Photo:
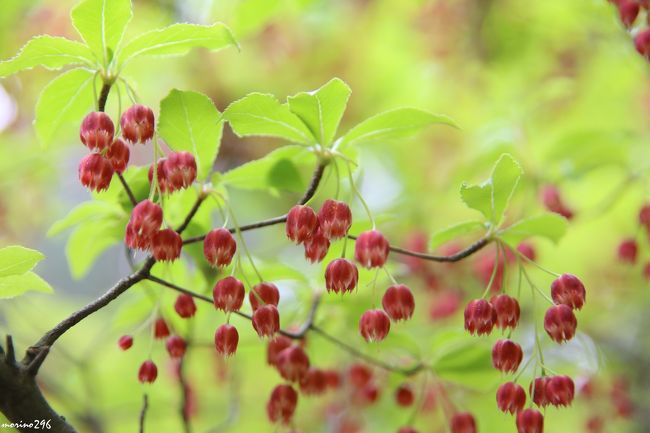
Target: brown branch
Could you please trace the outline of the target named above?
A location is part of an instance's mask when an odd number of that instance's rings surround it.
[[[25,366],[29,365],[38,355],[42,349],[51,347],[56,341],[60,337],[71,328],[88,316],[104,307],[114,300],[131,287],[147,277],[152,267],[155,263],[155,259],[149,257],[140,270],[122,279],[100,297],[68,317],[42,336],[39,341],[28,349],[25,358],[20,362]]]
[[[123,186],[126,193],[132,205],[135,206],[138,204],[137,200],[134,195],[128,184],[122,174],[123,173],[116,173],[116,176],[117,174],[119,180]]]
[[[29,426],[34,420],[50,420],[51,432],[56,433],[76,433],[75,429],[66,422],[65,418],[57,414],[49,405],[43,396],[36,382],[34,375],[26,371],[26,367],[15,362],[13,343],[11,337],[7,336],[5,349],[0,349],[0,410],[10,422],[18,424],[17,429],[21,432],[30,432],[41,431]]]
[[[145,429],[145,425],[146,415],[148,408],[148,397],[147,393],[143,393],[143,402],[139,417],[139,433],[144,433]]]
[[[320,183],[326,166],[328,162],[320,161],[313,174],[308,188],[303,196],[298,203],[299,205],[303,205],[313,198]]]
[[[112,85],[112,83],[108,82],[104,82],[101,89],[99,97],[97,103],[97,110],[100,112],[104,112],[107,101]]]
[[[437,262],[455,262],[460,261],[472,255],[480,250],[492,241],[492,239],[488,237],[483,237],[464,249],[454,254],[446,256],[441,256],[418,252],[398,247],[392,246],[389,247],[390,251],[396,253],[419,258],[425,260]],[[356,240],[358,236],[352,235],[348,235],[348,239]]]
[[[176,230],[177,233],[180,234],[187,228],[196,214],[204,200],[208,197],[202,191],[199,196],[190,210],[182,224]]]

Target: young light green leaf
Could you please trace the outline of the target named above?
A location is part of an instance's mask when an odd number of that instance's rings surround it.
[[[52,287],[44,280],[36,274],[32,272],[28,272],[18,275],[12,275],[0,277],[0,299],[5,298],[11,298],[22,294],[28,291],[33,291],[45,293],[52,293],[53,291]]]
[[[161,101],[158,128],[161,136],[174,151],[190,151],[196,159],[198,170],[198,180],[204,180],[208,176],[219,150],[223,125],[220,114],[209,97],[200,93],[173,89],[168,96]]]
[[[519,221],[503,229],[499,233],[499,237],[507,243],[514,246],[523,240],[530,237],[539,236],[544,237],[556,243],[564,236],[568,227],[568,221],[563,217],[555,213],[546,213],[528,218]]]
[[[292,142],[307,144],[313,144],[317,141],[311,132],[298,116],[292,113],[287,105],[283,105],[271,94],[252,93],[230,104],[224,112],[224,117],[230,124],[234,132],[239,136],[270,136],[282,138]]]
[[[71,15],[73,25],[90,48],[105,65],[110,61],[122,38],[127,25],[132,17],[131,0],[84,0],[72,9]]]
[[[447,331],[441,333],[434,338],[433,351],[432,368],[436,375],[450,381],[467,385],[475,389],[479,389],[492,386],[493,382],[500,377],[491,364],[491,347],[489,342],[482,340],[477,340],[466,334],[455,331]]]
[[[115,203],[104,201],[88,201],[80,204],[75,207],[64,217],[54,223],[47,232],[47,237],[52,237],[57,235],[68,229],[73,227],[86,221],[98,219],[110,218],[111,216],[115,218],[124,218],[126,215],[122,207]]]
[[[92,72],[82,69],[74,69],[60,75],[49,83],[43,90],[36,105],[34,122],[37,135],[44,145],[50,144],[55,135],[65,124],[73,122],[77,127],[84,115],[91,109],[93,102],[93,95],[92,86],[93,76]]]
[[[467,185],[465,182],[461,187],[461,197],[466,204],[471,208],[479,211],[490,221],[496,226],[500,224],[509,202],[523,172],[519,164],[509,154],[503,154],[496,163],[492,171],[490,178],[478,185]]]
[[[135,38],[126,44],[118,55],[121,63],[125,64],[135,57],[147,55],[154,56],[165,56],[184,55],[192,49],[200,47],[206,48],[212,51],[216,51],[231,46],[239,47],[237,42],[228,27],[221,23],[217,23],[210,26],[184,23],[180,23],[145,33]]]
[[[33,38],[24,45],[15,57],[4,61],[0,62],[0,77],[8,76],[22,70],[30,69],[37,66],[42,66],[48,69],[56,70],[68,65],[77,65],[81,64],[91,66],[94,62],[93,56],[87,45],[61,37],[55,37],[47,35],[41,35]]]
[[[124,220],[100,219],[99,220],[87,221],[79,225],[69,238],[66,247],[66,254],[71,273],[74,278],[79,279],[86,275],[100,254],[110,247],[123,241],[126,221]]]
[[[0,277],[23,274],[29,271],[40,261],[46,257],[38,251],[20,246],[12,245],[0,249]]]
[[[328,146],[333,140],[346,107],[351,91],[349,87],[345,82],[338,78],[334,78],[317,90],[310,92],[301,92],[287,99],[289,108],[297,116],[305,123],[319,143],[324,146]]]
[[[497,162],[491,175],[493,190],[492,196],[493,220],[497,226],[501,223],[504,213],[518,184],[523,171],[518,162],[510,154],[503,154]]]
[[[221,178],[222,182],[230,186],[241,189],[260,190],[277,188],[296,192],[304,189],[305,183],[298,170],[299,167],[313,163],[314,155],[306,151],[302,146],[288,145],[277,149],[259,159],[251,161],[224,173]]]
[[[465,222],[462,222],[448,227],[433,234],[430,243],[430,248],[433,250],[449,241],[450,241],[459,237],[479,230],[485,228],[484,224],[479,221],[469,221]]]
[[[441,115],[433,114],[426,111],[412,108],[401,108],[378,114],[363,121],[351,129],[341,138],[337,147],[340,149],[356,144],[368,142],[382,142],[407,137],[414,134],[427,126],[438,124],[442,124],[456,127],[455,123],[447,116]]]
[[[483,214],[487,220],[492,220],[492,192],[493,190],[490,178],[479,185],[470,185],[463,183],[460,190],[461,198],[466,205],[471,208],[477,210]]]

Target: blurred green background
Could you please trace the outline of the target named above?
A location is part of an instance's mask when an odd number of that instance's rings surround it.
[[[361,149],[362,191],[385,231],[396,244],[406,245],[417,231],[427,236],[451,224],[476,217],[458,198],[461,181],[480,182],[503,151],[513,154],[526,169],[509,216],[510,220],[543,210],[538,198],[540,184],[555,183],[576,213],[566,237],[557,245],[535,242],[540,264],[552,270],[580,275],[588,289],[587,306],[578,314],[580,338],[561,348],[547,342],[547,361],[555,370],[580,378],[596,376],[593,399],[579,396],[571,409],[546,411],[547,432],[596,432],[585,425],[595,414],[605,417],[603,432],[650,432],[650,337],[650,295],[641,271],[650,254],[647,235],[638,228],[637,211],[648,198],[650,84],[648,62],[638,55],[613,6],[604,0],[522,2],[514,0],[134,0],[134,18],[127,32],[131,35],[175,22],[211,23],[219,20],[230,26],[242,47],[213,54],[198,50],[181,59],[137,60],[125,71],[144,103],[155,108],[172,87],[208,93],[220,110],[251,91],[270,92],[282,99],[299,91],[315,89],[335,75],[348,82],[353,92],[340,130],[382,110],[409,105],[452,116],[461,129],[433,128],[405,142]],[[55,295],[30,294],[0,302],[0,333],[12,333],[19,351],[68,314],[99,294],[129,270],[121,245],[108,248],[81,278],[72,278],[64,252],[68,235],[45,237],[48,228],[89,195],[77,181],[77,162],[85,152],[78,142],[78,119],[62,130],[54,144],[45,149],[36,139],[32,126],[36,97],[55,73],[38,69],[0,80],[0,245],[21,244],[42,250],[48,257],[36,270],[55,287]],[[152,308],[146,291],[161,293],[163,308],[171,312],[174,295],[155,287],[139,287],[68,333],[57,344],[41,372],[42,385],[54,406],[84,432],[135,431],[144,387],[136,381],[136,371],[148,348],[147,342],[123,353],[116,348],[117,336],[135,330]],[[202,304],[191,331],[198,344],[185,366],[197,403],[192,419],[194,431],[272,432],[277,430],[267,422],[263,402],[280,378],[265,362],[265,348],[246,322],[233,317],[241,336],[238,356],[224,363],[216,358],[211,342],[214,329],[224,318]],[[430,360],[447,338],[462,340],[462,311],[442,320],[432,320],[430,311],[459,289],[468,299],[482,293],[483,283],[475,276],[480,257],[455,266],[431,265],[437,284],[412,275],[407,265],[396,262],[392,273],[415,289],[418,304],[415,321],[395,327],[385,344],[362,348],[375,357],[396,361],[414,356]],[[412,410],[397,409],[391,393],[403,379],[377,371],[383,390],[379,403],[361,411],[347,408],[344,392],[332,392],[320,398],[301,398],[295,424],[300,432],[339,432],[340,419],[352,419],[369,432],[393,432],[410,419]],[[283,326],[301,323],[313,289],[322,285],[321,267],[302,264],[302,252],[286,244],[281,226],[248,235],[253,251],[266,263],[268,275],[281,275]],[[72,0],[2,0],[0,8],[0,59],[10,58],[33,35],[46,33],[78,39],[68,19]],[[488,357],[448,372],[450,394],[457,407],[475,412],[481,432],[515,432],[513,419],[497,411],[493,395],[502,378],[491,370]],[[150,403],[147,431],[181,432],[178,389],[162,343],[153,349],[160,368],[160,380],[148,388]],[[317,323],[353,345],[362,345],[356,329],[357,316],[370,305],[369,274],[362,273],[362,289],[353,298],[326,297]],[[240,223],[283,213],[296,200],[296,191],[231,191]],[[283,143],[267,139],[239,139],[226,129],[217,167],[225,170],[265,154]],[[345,369],[355,359],[315,336],[309,338],[308,351],[313,362],[325,368]],[[622,238],[636,236],[641,246],[639,262],[633,266],[619,263],[615,251]],[[533,323],[540,324],[542,311],[524,306],[524,326],[514,335],[530,353]],[[434,408],[417,415],[414,425],[422,432],[445,432],[441,411]],[[635,408],[630,416],[617,416],[611,393],[627,384]],[[169,267],[177,282],[185,279],[197,291],[209,291],[212,283]],[[546,273],[531,270],[542,289],[552,282]],[[151,155],[143,149],[131,161],[146,165]],[[363,212],[356,201],[352,212],[364,228]],[[321,200],[334,190],[330,182],[317,198]],[[175,327],[186,334],[188,324],[177,321]],[[417,390],[422,386],[422,378],[412,379]]]

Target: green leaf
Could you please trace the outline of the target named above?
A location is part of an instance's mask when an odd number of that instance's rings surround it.
[[[27,272],[20,275],[12,275],[0,277],[0,298],[11,298],[22,294],[28,291],[35,291],[45,293],[52,293],[53,291],[52,287],[44,280],[36,274],[32,272]]]
[[[460,331],[446,331],[434,337],[432,368],[436,375],[442,379],[466,385],[476,389],[487,388],[491,386],[494,381],[499,379],[498,373],[491,364],[491,346],[488,340],[474,338]]]
[[[328,146],[333,140],[346,107],[351,91],[348,85],[339,78],[334,78],[317,90],[310,92],[302,92],[288,98],[288,103],[289,109],[303,121],[308,127],[313,135],[322,146]]]
[[[285,139],[292,142],[308,144],[314,144],[316,139],[301,119],[290,111],[288,106],[282,104],[271,94],[252,93],[230,104],[224,112],[224,117],[230,124],[234,132],[239,136],[271,136]]]
[[[496,226],[500,224],[511,197],[518,183],[523,171],[518,163],[508,154],[503,154],[496,163],[492,171],[490,178],[478,185],[467,185],[465,182],[461,187],[461,197],[468,207],[479,211],[490,221]]]
[[[22,70],[30,69],[36,66],[42,66],[48,69],[59,69],[67,65],[78,64],[92,65],[94,61],[92,53],[86,46],[78,42],[61,37],[55,37],[47,35],[41,35],[33,38],[24,45],[16,56],[6,61],[0,62],[0,77],[8,76]]]
[[[636,140],[635,136],[618,128],[611,130],[600,128],[596,125],[595,129],[580,130],[567,133],[549,147],[543,158],[546,167],[558,167],[562,176],[575,176],[582,175],[594,169],[616,165],[627,168],[630,160],[631,146]]]
[[[223,125],[220,114],[209,97],[200,93],[173,89],[168,96],[161,101],[158,128],[161,136],[174,151],[190,151],[196,159],[198,170],[198,180],[206,179],[211,170],[213,163],[217,156],[220,144]]]
[[[126,218],[121,220],[111,219],[102,219],[91,221],[87,221],[79,225],[69,238],[66,247],[66,253],[71,273],[74,278],[79,279],[86,275],[101,253],[110,247],[123,241],[126,222]]]
[[[274,188],[298,192],[305,188],[305,182],[298,171],[298,167],[312,163],[313,155],[300,146],[288,145],[277,149],[259,159],[251,161],[224,173],[221,177],[222,182],[235,188],[253,190],[262,190]]]
[[[147,32],[135,38],[126,44],[118,55],[121,63],[126,63],[135,57],[146,55],[155,56],[165,56],[184,55],[192,49],[200,47],[215,51],[231,46],[239,47],[237,42],[228,27],[221,23],[217,23],[211,26],[184,23],[179,23],[160,29]]]
[[[466,222],[462,222],[448,227],[433,234],[430,243],[430,248],[433,250],[449,241],[478,230],[485,227],[483,222],[478,221],[468,221]]]
[[[79,204],[74,208],[64,217],[54,223],[47,232],[48,237],[56,236],[66,230],[84,222],[97,219],[102,219],[113,216],[115,218],[125,217],[126,215],[121,207],[115,203],[100,201],[90,201]]]
[[[73,25],[92,51],[107,65],[122,39],[125,29],[132,17],[131,0],[84,0],[72,9],[71,15]]]
[[[468,207],[477,210],[483,214],[487,220],[492,221],[493,214],[492,209],[492,192],[493,190],[490,178],[480,185],[468,185],[464,182],[461,186],[460,194],[462,199]]]
[[[494,220],[496,225],[500,225],[504,213],[523,173],[522,169],[518,162],[509,154],[505,154],[500,157],[495,166],[491,176],[493,188],[492,202],[494,211]]]
[[[60,75],[49,83],[41,93],[36,105],[35,114],[35,127],[37,135],[43,144],[49,144],[63,125],[73,122],[78,127],[80,121],[93,105],[93,94],[92,90],[93,80],[92,72],[82,69],[74,69]]]
[[[401,108],[378,114],[363,121],[347,132],[340,140],[338,147],[342,149],[349,146],[361,143],[372,142],[382,142],[407,137],[414,134],[427,126],[438,124],[442,124],[456,127],[455,123],[446,116],[433,114],[422,110],[411,108]]]
[[[556,243],[564,236],[568,227],[568,221],[563,217],[555,213],[546,213],[528,218],[519,221],[505,228],[499,232],[499,237],[506,242],[514,246],[524,239],[535,236],[539,236],[544,237]]]
[[[20,246],[12,245],[0,249],[0,277],[4,277],[14,275],[23,274],[29,271],[40,261],[46,257],[38,251]]]

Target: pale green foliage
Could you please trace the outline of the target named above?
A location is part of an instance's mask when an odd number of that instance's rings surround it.
[[[469,207],[482,213],[495,227],[500,225],[505,211],[523,172],[520,166],[510,155],[504,154],[499,159],[495,165],[489,178],[485,181],[477,185],[471,185],[463,184],[461,187],[461,196],[463,200]]]
[[[8,246],[0,249],[0,277],[22,274],[29,271],[40,261],[45,258],[43,254],[35,250],[19,246]]]
[[[199,180],[205,180],[209,174],[219,149],[223,125],[220,114],[208,96],[195,92],[173,89],[161,102],[158,128],[160,135],[171,148],[176,151],[190,151],[194,156],[197,163]]]
[[[556,243],[563,237],[566,232],[568,225],[567,219],[555,213],[547,213],[523,219],[503,229],[499,233],[499,237],[511,245],[515,245],[522,240],[530,237],[537,236],[546,238]]]
[[[69,229],[74,228],[65,248],[72,277],[80,278],[87,274],[93,264],[102,252],[123,239],[124,229],[128,215],[117,203],[96,200],[82,203],[73,209],[64,217],[53,224],[48,232],[48,236],[55,236]]]
[[[6,246],[0,249],[0,298],[9,298],[17,296],[29,291],[34,291],[48,293],[54,291],[49,284],[36,274],[32,270],[36,264],[46,257],[43,254],[35,250],[19,246]]]
[[[485,223],[478,221],[468,221],[455,224],[434,233],[431,238],[430,247],[432,250],[448,242],[464,235],[480,232],[481,229],[485,229]]]
[[[281,189],[298,192],[305,188],[306,182],[302,177],[299,168],[314,165],[316,159],[313,154],[307,151],[302,146],[291,145],[279,148],[259,159],[251,161],[224,173],[221,177],[221,181],[228,185],[236,188],[257,190],[272,189]]]
[[[313,144],[317,141],[311,132],[298,116],[292,113],[288,106],[281,103],[271,94],[252,93],[239,100],[232,103],[224,112],[224,117],[230,124],[234,132],[240,136],[271,136],[285,139],[291,142],[306,144]]]
[[[93,55],[87,46],[81,43],[61,37],[56,37],[44,35],[35,37],[27,42],[25,45],[14,58],[0,62],[0,77],[7,76],[22,70],[30,69],[36,66],[42,66],[48,69],[59,69],[68,65],[90,65],[94,62]]]
[[[379,143],[408,137],[418,132],[425,127],[437,124],[442,124],[451,126],[455,126],[454,122],[446,116],[433,114],[419,109],[411,108],[401,108],[378,114],[363,121],[354,127],[343,136],[340,140],[337,147],[342,149],[348,146],[365,143]]]
[[[112,60],[112,56],[120,42],[126,28],[132,16],[131,0],[83,0],[71,12],[72,23],[83,39],[99,60],[104,67]]]
[[[92,96],[93,74],[85,69],[74,69],[59,76],[49,83],[43,90],[36,105],[34,126],[39,139],[45,144],[51,143],[62,126],[68,123],[78,124],[83,116],[92,108]]]
[[[137,37],[127,43],[119,54],[120,63],[126,63],[137,56],[171,56],[184,55],[193,48],[202,47],[215,51],[231,46],[237,46],[237,42],[228,27],[220,23],[209,26],[182,23],[172,25],[163,29],[153,30]]]
[[[340,121],[347,105],[351,90],[347,84],[338,78],[334,78],[320,88],[312,92],[303,92],[287,98],[289,109],[305,123],[312,133],[317,142],[323,146],[329,146],[334,138]]]

